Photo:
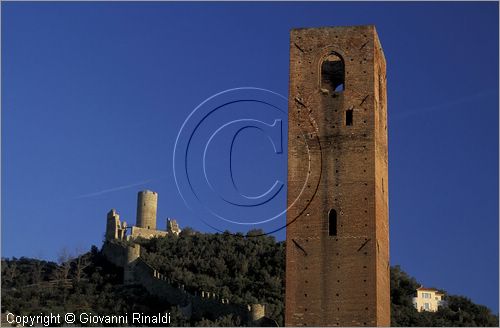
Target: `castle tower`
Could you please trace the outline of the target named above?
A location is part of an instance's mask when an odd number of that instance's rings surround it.
[[[386,84],[386,71],[384,55],[374,26],[297,29],[291,31],[290,49],[288,189],[285,325],[293,326],[390,326],[390,282],[388,216],[388,176]]]
[[[119,230],[121,227],[120,219],[118,214],[115,209],[111,209],[108,213],[107,216],[107,220],[105,237],[106,241],[119,239]]]
[[[157,230],[156,222],[157,208],[158,194],[155,192],[147,190],[138,193],[137,210],[137,217],[136,226],[143,228]]]
[[[180,229],[178,224],[176,220],[168,218],[167,221],[167,232],[169,232],[171,234],[176,235],[178,236],[182,230]]]
[[[134,271],[135,265],[140,256],[140,245],[138,244],[134,244],[132,245],[128,245],[126,248],[126,256],[124,266],[124,283],[127,284],[133,284],[135,281]]]
[[[265,317],[265,305],[263,304],[250,304],[252,305],[248,305],[249,311],[249,317],[251,322],[255,322]]]

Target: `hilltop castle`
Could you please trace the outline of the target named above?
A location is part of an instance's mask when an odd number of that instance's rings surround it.
[[[182,314],[186,317],[202,317],[206,315],[222,316],[227,315],[235,315],[251,326],[277,326],[275,321],[265,317],[265,304],[247,304],[249,305],[231,303],[229,299],[225,298],[213,291],[187,288],[181,283],[162,273],[144,261],[141,255],[141,244],[133,242],[138,238],[148,239],[157,237],[178,236],[181,231],[175,219],[167,219],[167,225],[166,230],[157,230],[157,211],[158,193],[146,190],[138,193],[136,226],[127,226],[126,222],[120,220],[120,216],[115,209],[110,210],[107,216],[105,239],[102,249],[102,253],[108,261],[123,269],[123,283],[127,285],[136,284],[143,286],[149,293],[170,304],[177,304]],[[122,243],[126,240],[130,243]]]
[[[141,238],[148,239],[156,237],[163,237],[169,235],[178,236],[181,231],[175,219],[167,219],[167,230],[157,230],[157,213],[158,193],[149,190],[145,190],[138,193],[137,204],[137,209],[136,226],[128,226],[126,222],[120,220],[120,216],[115,209],[111,209],[107,215],[107,220],[105,236],[105,240],[102,249],[104,256],[112,263],[124,269],[124,284],[133,284],[139,282],[142,274],[138,269],[141,251],[140,244],[134,243],[134,239]],[[121,241],[129,241],[133,243],[126,246],[118,242]]]
[[[141,237],[147,239],[155,237],[162,237],[169,234],[178,235],[181,231],[175,219],[167,219],[167,226],[165,231],[157,229],[157,211],[158,193],[148,190],[138,192],[136,226],[128,227],[125,221],[120,221],[120,217],[115,209],[111,209],[107,216],[107,221],[105,239],[106,241],[117,240],[129,240]],[[127,229],[130,229],[130,234],[127,235]]]

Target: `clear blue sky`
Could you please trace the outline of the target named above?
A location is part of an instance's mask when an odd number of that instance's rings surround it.
[[[391,264],[398,264],[424,284],[467,296],[498,311],[499,268],[498,237],[498,105],[498,3],[215,3],[64,3],[2,2],[2,257],[24,256],[54,259],[63,247],[73,250],[102,244],[106,211],[115,207],[126,221],[135,222],[136,192],[147,187],[159,192],[159,225],[163,226],[165,217],[176,217],[182,226],[191,226],[199,230],[210,231],[184,204],[175,186],[172,171],[172,155],[175,138],[185,118],[204,99],[222,90],[242,86],[261,87],[286,95],[288,88],[289,29],[295,27],[376,24],[388,64],[389,144]],[[237,184],[248,194],[258,193],[278,176],[286,176],[286,151],[281,155],[274,154],[267,139],[249,129],[238,138],[234,161]],[[285,208],[283,196],[277,207]],[[283,231],[276,236],[283,239]]]

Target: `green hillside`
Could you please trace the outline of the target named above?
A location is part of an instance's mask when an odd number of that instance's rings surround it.
[[[266,316],[283,325],[284,301],[285,244],[269,236],[255,236],[258,231],[245,235],[195,233],[189,228],[184,230],[179,237],[167,237],[139,241],[144,252],[142,256],[145,261],[176,282],[184,285],[187,291],[202,290],[214,292],[236,304],[266,303]],[[59,264],[33,259],[2,259],[2,313],[9,311],[16,314],[37,314],[41,313],[92,312],[100,315],[139,312],[154,314],[167,311],[172,313],[172,326],[220,326],[241,325],[239,318],[230,316],[218,318],[196,318],[189,321],[182,317],[175,304],[167,304],[150,295],[140,286],[125,286],[121,284],[123,278],[121,270],[106,261],[94,245],[89,252],[76,258],[69,259],[62,256]],[[392,326],[498,326],[498,318],[488,308],[473,303],[465,297],[444,294],[449,306],[435,313],[419,313],[412,307],[412,298],[419,283],[396,266],[391,269]]]

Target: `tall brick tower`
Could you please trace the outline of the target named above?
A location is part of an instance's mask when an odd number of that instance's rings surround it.
[[[386,84],[386,65],[382,49],[374,26],[296,29],[291,31],[290,50],[288,191],[285,324],[291,326],[390,326],[390,290],[388,212],[388,174]]]

